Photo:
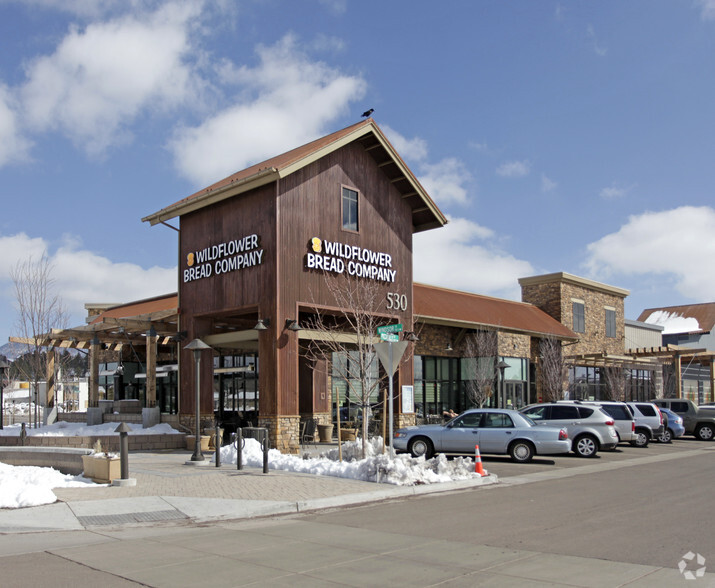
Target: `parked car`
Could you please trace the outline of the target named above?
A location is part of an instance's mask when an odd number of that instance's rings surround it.
[[[685,428],[685,434],[692,435],[701,440],[712,440],[715,436],[715,415],[712,411],[703,409],[699,410],[697,406],[691,400],[679,398],[681,399],[667,398],[669,399],[654,399],[653,403],[662,408],[667,408],[679,415],[683,420],[683,424]]]
[[[662,433],[657,437],[657,441],[664,443],[668,443],[672,441],[672,439],[681,437],[685,432],[685,428],[683,424],[683,419],[675,413],[666,408],[659,408],[664,417],[664,428]]]
[[[536,455],[551,455],[568,453],[571,449],[571,442],[565,429],[557,427],[539,427],[530,419],[514,410],[481,408],[468,410],[446,423],[408,427],[397,430],[394,434],[394,447],[398,451],[411,453],[415,457],[424,456],[427,460],[436,453],[475,454],[475,445],[479,445],[480,454],[508,454],[515,462],[528,462]]]
[[[636,420],[628,405],[624,402],[612,401],[599,401],[597,402],[583,402],[583,404],[592,404],[600,407],[614,419],[614,426],[620,442],[627,442],[633,445],[639,445],[639,437],[636,431]]]
[[[598,406],[586,406],[581,403],[569,402],[533,404],[521,409],[522,413],[533,419],[536,423],[566,428],[569,437],[572,441],[572,449],[579,457],[594,457],[599,450],[607,450],[615,448],[618,443],[618,437],[615,427],[615,420]]]
[[[647,446],[648,442],[663,433],[664,429],[663,417],[658,406],[650,402],[628,402],[626,403],[634,415],[636,422],[636,431],[638,438],[635,444],[642,447]]]

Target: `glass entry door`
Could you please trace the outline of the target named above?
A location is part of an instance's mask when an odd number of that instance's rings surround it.
[[[506,408],[511,409],[518,410],[522,408],[526,405],[525,398],[525,386],[523,381],[505,381],[506,391]]]

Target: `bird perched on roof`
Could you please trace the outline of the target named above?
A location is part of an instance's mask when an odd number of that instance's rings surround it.
[[[374,111],[373,107],[372,109],[371,107],[370,109],[364,112],[361,116],[365,118],[370,117],[370,116]]]

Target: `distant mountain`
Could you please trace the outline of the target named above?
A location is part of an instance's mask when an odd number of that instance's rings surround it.
[[[22,344],[16,343],[6,343],[0,347],[0,355],[7,357],[8,361],[13,361],[15,360],[27,351],[26,346]]]

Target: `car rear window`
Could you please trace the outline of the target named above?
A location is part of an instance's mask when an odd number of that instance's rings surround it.
[[[594,409],[583,407],[578,407],[578,412],[580,417],[582,418],[586,418],[590,417],[593,413]]]
[[[625,405],[602,405],[602,409],[609,415],[613,418],[617,420],[632,420],[633,417]]]
[[[672,402],[670,406],[671,410],[677,413],[687,413],[688,408],[688,404],[684,402]]]
[[[566,419],[579,418],[578,408],[576,406],[554,405],[551,408],[551,414],[550,418],[555,420],[562,419]]]
[[[636,406],[641,413],[645,416],[650,417],[657,416],[656,410],[652,405],[648,404],[636,404]]]

